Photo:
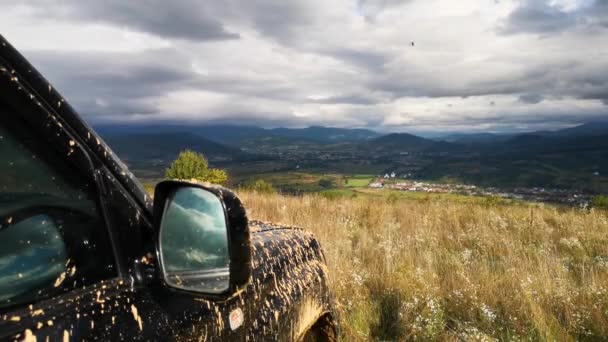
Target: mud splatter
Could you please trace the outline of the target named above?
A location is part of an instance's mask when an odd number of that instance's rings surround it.
[[[64,281],[66,277],[66,273],[64,272],[62,272],[56,280],[54,284],[54,287],[59,287]]]
[[[138,311],[135,305],[131,305],[131,309],[133,316],[134,319],[138,324],[140,331],[143,331],[143,326],[141,317],[138,313]]]
[[[37,340],[36,336],[33,333],[30,329],[26,329],[24,333],[24,336],[23,341],[26,342],[36,342]]]

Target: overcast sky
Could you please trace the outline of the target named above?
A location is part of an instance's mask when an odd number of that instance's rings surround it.
[[[368,128],[388,132],[478,131],[518,131],[559,128],[593,120],[608,119],[608,0],[330,0],[124,1],[40,0],[19,2],[0,0],[0,33],[19,49],[60,91],[87,120],[94,122],[206,122],[298,127],[313,125]]]

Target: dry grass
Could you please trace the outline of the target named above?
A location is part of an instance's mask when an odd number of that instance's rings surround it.
[[[329,200],[318,196],[290,197],[241,193],[251,218],[302,226],[314,232],[324,248],[330,271],[330,281],[339,306],[344,340],[554,340],[563,341],[608,339],[608,216],[605,212],[556,209],[552,207],[488,205],[437,200],[409,201],[387,201],[382,199],[362,198]]]

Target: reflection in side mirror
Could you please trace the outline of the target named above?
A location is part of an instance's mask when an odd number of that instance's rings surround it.
[[[225,210],[222,201],[214,194],[201,188],[191,187],[181,187],[166,201],[160,225],[159,244],[163,275],[167,284],[173,287],[185,290],[213,294],[219,294],[229,289],[230,283],[230,255],[228,245],[228,230]]]

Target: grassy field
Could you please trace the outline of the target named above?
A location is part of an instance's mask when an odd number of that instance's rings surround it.
[[[348,176],[346,181],[344,182],[344,186],[349,188],[356,187],[365,187],[369,185],[375,178],[373,175],[354,175],[352,176]]]
[[[341,317],[344,341],[389,340],[432,340],[467,341],[471,340],[598,341],[608,339],[608,214],[604,211],[585,211],[540,205],[510,204],[483,198],[464,199],[452,196],[423,196],[416,194],[393,195],[389,192],[371,192],[363,196],[360,189],[339,189],[351,195],[328,197],[322,194],[297,197],[240,193],[252,218],[302,226],[314,232],[324,248],[328,261],[331,285],[336,296]]]

